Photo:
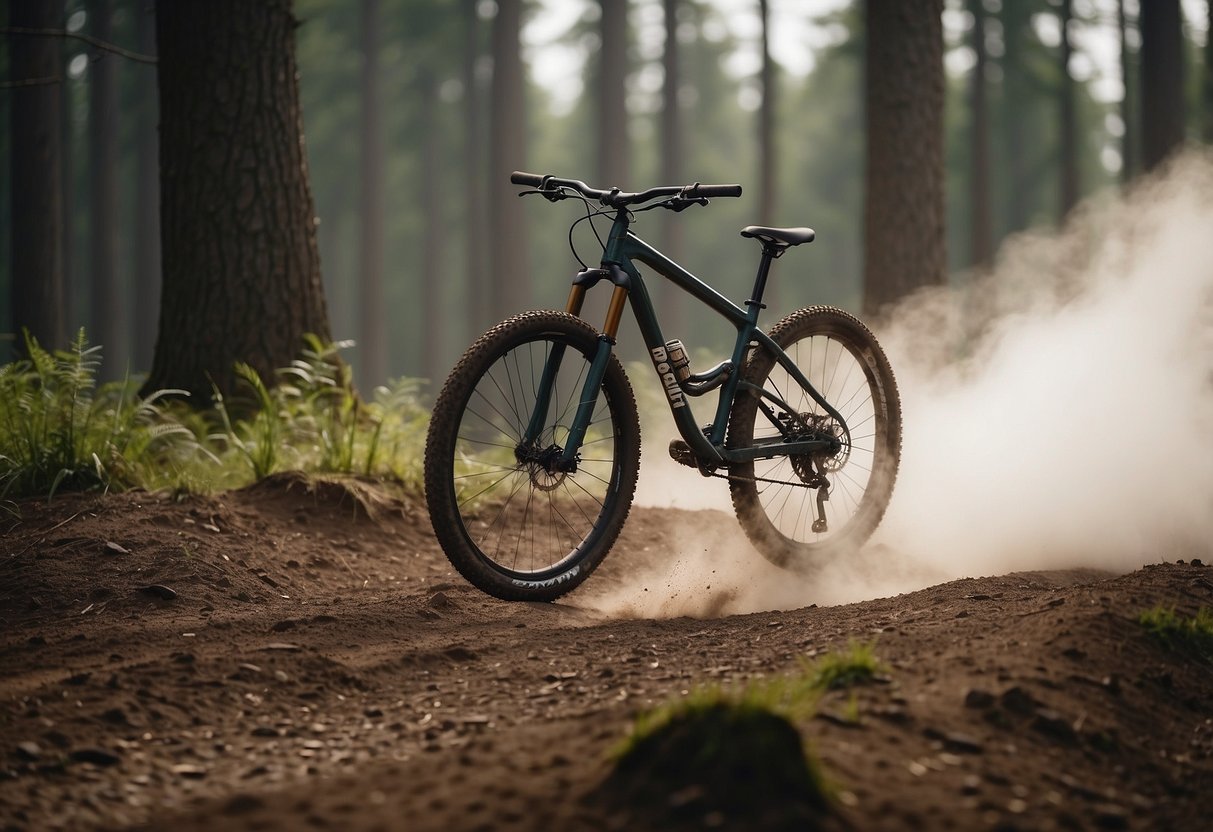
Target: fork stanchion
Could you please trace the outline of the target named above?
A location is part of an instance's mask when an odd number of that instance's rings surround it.
[[[571,289],[566,308],[567,313],[575,316],[579,316],[583,305],[587,290],[585,286],[581,285],[573,285]]]
[[[628,289],[622,286],[615,286],[608,308],[603,332],[614,343],[627,300]]]

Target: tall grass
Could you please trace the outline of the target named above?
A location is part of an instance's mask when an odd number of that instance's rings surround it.
[[[74,490],[174,486],[202,461],[218,462],[195,433],[161,405],[164,397],[181,391],[161,391],[145,399],[137,396],[135,383],[128,379],[99,386],[95,383],[101,348],[88,345],[82,329],[67,350],[48,352],[25,332],[26,358],[0,367],[0,498],[45,494],[51,496],[63,489]]]
[[[238,487],[281,470],[391,478],[419,491],[421,462],[429,413],[421,404],[421,381],[407,378],[376,389],[368,402],[360,398],[353,387],[350,369],[339,354],[350,342],[326,343],[309,336],[299,358],[277,372],[278,385],[268,386],[251,366],[235,365],[241,389],[230,401],[216,390],[212,409],[195,412],[181,403],[182,391],[166,390],[141,399],[133,380],[96,385],[101,348],[87,345],[83,329],[67,350],[50,353],[26,335],[26,357],[0,368],[0,500],[40,495],[51,496],[62,490],[165,488],[201,491]]]

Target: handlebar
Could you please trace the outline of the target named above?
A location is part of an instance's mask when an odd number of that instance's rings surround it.
[[[742,185],[705,185],[661,186],[634,193],[623,192],[616,188],[605,190],[595,189],[580,180],[558,178],[550,175],[542,175],[516,171],[509,178],[513,184],[533,187],[541,192],[556,191],[562,188],[572,188],[588,198],[597,200],[603,205],[620,208],[645,202],[659,197],[676,196],[682,199],[693,200],[721,197],[741,197]]]

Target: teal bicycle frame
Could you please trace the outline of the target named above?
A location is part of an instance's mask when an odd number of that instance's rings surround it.
[[[705,469],[774,457],[836,451],[840,441],[834,437],[788,440],[781,436],[760,439],[747,448],[725,448],[724,443],[729,414],[737,394],[757,395],[789,413],[796,412],[776,394],[740,378],[746,351],[752,345],[771,352],[779,364],[841,427],[843,440],[851,442],[844,417],[822,397],[788,355],[756,325],[771,261],[782,254],[782,247],[765,243],[752,295],[743,309],[630,231],[627,209],[618,210],[598,269],[585,269],[575,276],[567,307],[568,313],[579,317],[587,290],[603,280],[612,282],[614,289],[595,355],[585,379],[577,410],[558,465],[561,470],[576,470],[577,456],[594,410],[626,302],[630,303],[651,359],[663,354],[666,343],[644,280],[633,261],[644,264],[728,320],[738,331],[730,360],[698,376],[692,376],[693,385],[675,389],[664,383],[669,407],[680,434]],[[533,446],[541,434],[549,410],[552,384],[563,358],[564,347],[556,344],[547,359],[524,441]],[[701,430],[684,394],[696,397],[719,387],[720,392],[713,423]],[[777,428],[780,424],[768,406],[759,404]]]

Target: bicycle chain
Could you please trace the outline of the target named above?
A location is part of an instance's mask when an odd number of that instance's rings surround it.
[[[762,477],[748,477],[732,474],[724,474],[711,471],[708,476],[744,482],[758,482],[806,488],[817,487],[803,482],[791,482]]]

